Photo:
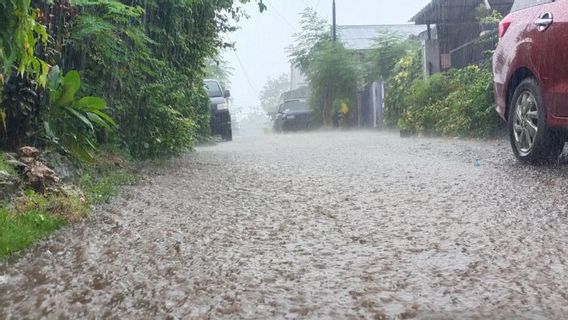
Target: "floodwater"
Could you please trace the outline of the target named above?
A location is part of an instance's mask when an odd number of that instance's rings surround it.
[[[402,139],[392,133],[364,132],[325,132],[251,137],[200,149],[195,153],[177,160],[139,186],[128,188],[110,204],[98,208],[89,220],[61,231],[30,250],[0,265],[0,319],[36,318],[193,319],[545,319],[562,319],[568,312],[568,207],[568,166],[531,168],[516,163],[506,141],[416,138]]]

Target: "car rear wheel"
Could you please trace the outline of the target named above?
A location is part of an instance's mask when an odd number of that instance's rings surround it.
[[[552,161],[557,161],[561,153],[564,146],[565,140],[561,134],[548,127],[546,120],[547,112],[543,102],[543,96],[542,91],[534,78],[527,78],[518,85],[510,102],[509,115],[509,131],[510,139],[514,154],[522,162],[537,165]]]

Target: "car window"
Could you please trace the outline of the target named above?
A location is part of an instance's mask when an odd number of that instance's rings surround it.
[[[553,2],[553,0],[516,0],[513,5],[511,12],[522,10],[531,7],[539,5]]]
[[[309,108],[306,103],[305,101],[288,101],[283,103],[280,109],[282,111],[287,111],[285,110],[294,111],[304,111],[309,110]]]
[[[219,84],[215,81],[205,81],[205,89],[207,90],[209,98],[210,97],[222,97],[223,95],[222,89],[221,88]]]

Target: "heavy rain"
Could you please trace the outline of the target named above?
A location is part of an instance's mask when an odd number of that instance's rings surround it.
[[[568,137],[568,0],[554,0],[291,0],[177,1],[171,0],[0,0],[0,319],[564,319],[568,313],[567,227],[568,155],[563,151]]]

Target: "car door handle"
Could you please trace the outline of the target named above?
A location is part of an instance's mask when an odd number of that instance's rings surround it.
[[[553,17],[551,13],[544,13],[541,17],[535,20],[535,24],[538,28],[538,30],[542,32],[546,30],[553,22]]]

